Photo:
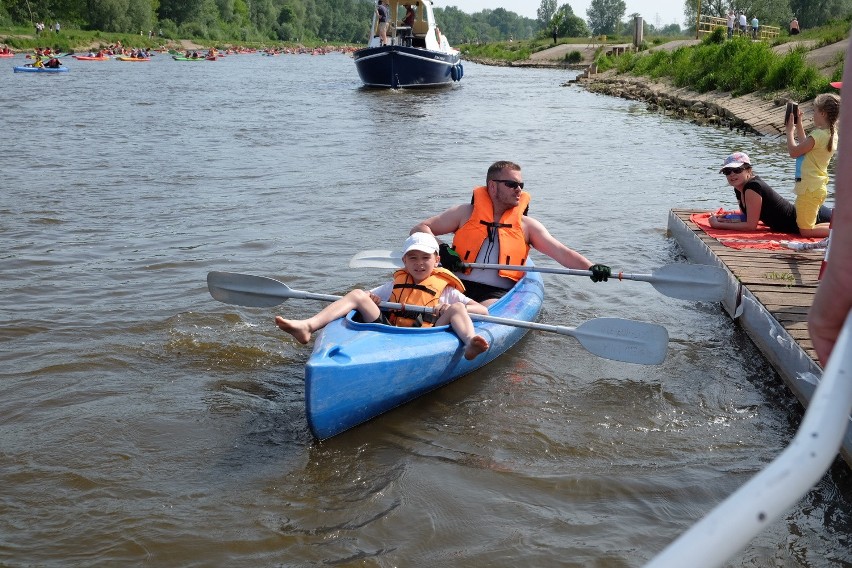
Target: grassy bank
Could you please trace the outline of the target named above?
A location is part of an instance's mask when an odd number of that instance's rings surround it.
[[[507,62],[513,62],[526,60],[530,58],[531,54],[556,46],[550,38],[540,38],[531,40],[496,42],[481,44],[463,44],[457,47],[464,56],[473,59],[483,59]],[[601,43],[602,48],[606,44],[590,38],[560,38],[557,45],[581,44],[585,46],[591,43]],[[630,42],[631,38],[608,37],[606,43],[613,43]],[[566,59],[570,57],[572,52],[569,48]],[[666,40],[660,39],[654,43],[660,43]],[[673,38],[665,38],[669,41]]]
[[[719,28],[704,39],[701,44],[672,51],[667,50],[631,52],[612,57],[603,55],[596,59],[599,71],[614,69],[621,73],[650,77],[654,79],[669,78],[677,87],[687,87],[698,92],[718,90],[738,95],[760,92],[775,93],[782,92],[795,100],[809,100],[824,92],[836,92],[830,85],[830,81],[840,81],[843,70],[843,56],[839,54],[832,75],[828,78],[806,61],[807,48],[797,47],[784,54],[777,54],[766,42],[754,42],[746,38],[726,39],[726,30]],[[841,41],[849,34],[850,18],[799,35],[776,40],[774,46],[791,41],[812,41],[814,48]]]

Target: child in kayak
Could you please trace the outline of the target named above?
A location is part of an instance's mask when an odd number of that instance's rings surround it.
[[[403,257],[404,268],[394,272],[394,280],[369,291],[359,289],[353,290],[308,319],[290,320],[277,316],[275,320],[277,326],[303,344],[308,343],[312,333],[321,329],[332,321],[345,316],[353,309],[357,310],[363,322],[382,323],[405,327],[440,326],[449,324],[464,345],[464,357],[470,361],[488,349],[489,345],[485,338],[476,334],[469,313],[488,315],[487,308],[463,295],[464,285],[450,272],[437,266],[439,245],[433,235],[425,233],[413,233],[405,242]],[[378,305],[381,301],[433,307],[433,314],[420,314],[413,312],[393,311],[384,316]]]

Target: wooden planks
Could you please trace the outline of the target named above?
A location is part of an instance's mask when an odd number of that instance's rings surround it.
[[[673,209],[672,214],[682,221],[712,253],[766,309],[790,335],[816,364],[817,360],[807,329],[807,311],[812,303],[818,282],[818,276],[825,251],[781,251],[754,249],[739,250],[727,247],[705,233],[690,219],[690,215],[702,211]]]

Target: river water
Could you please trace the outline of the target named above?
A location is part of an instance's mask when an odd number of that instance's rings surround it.
[[[671,299],[640,282],[593,284],[586,278],[547,275],[543,322],[573,326],[599,316],[624,317],[663,324],[671,336],[667,361],[658,367],[596,359],[571,338],[533,331],[509,353],[473,375],[321,444],[311,440],[304,418],[303,368],[310,351],[275,329],[273,315],[307,316],[322,305],[295,299],[273,309],[238,308],[213,301],[205,288],[207,271],[224,270],[275,277],[300,290],[335,294],[385,281],[385,271],[348,269],[352,254],[370,248],[398,249],[413,223],[467,198],[493,160],[519,161],[533,199],[531,211],[558,238],[595,261],[636,273],[686,259],[665,232],[669,208],[734,206],[732,191],[717,172],[723,157],[736,149],[749,152],[762,176],[791,198],[793,166],[779,142],[694,125],[649,112],[643,105],[562,86],[570,72],[467,65],[463,82],[437,92],[375,91],[362,89],[349,56],[322,56],[230,56],[214,63],[178,63],[163,55],[148,63],[67,61],[71,71],[58,77],[11,73],[22,57],[0,63],[3,144],[0,201],[0,564],[10,566],[113,565],[248,566],[640,566],[774,458],[794,436],[802,410],[748,339],[718,306]],[[852,477],[839,461],[812,491],[728,566],[852,566]]]

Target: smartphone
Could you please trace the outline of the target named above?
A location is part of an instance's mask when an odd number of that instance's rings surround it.
[[[793,102],[788,102],[786,106],[784,123],[786,124],[789,120],[792,114],[794,124],[798,123],[798,104]]]

